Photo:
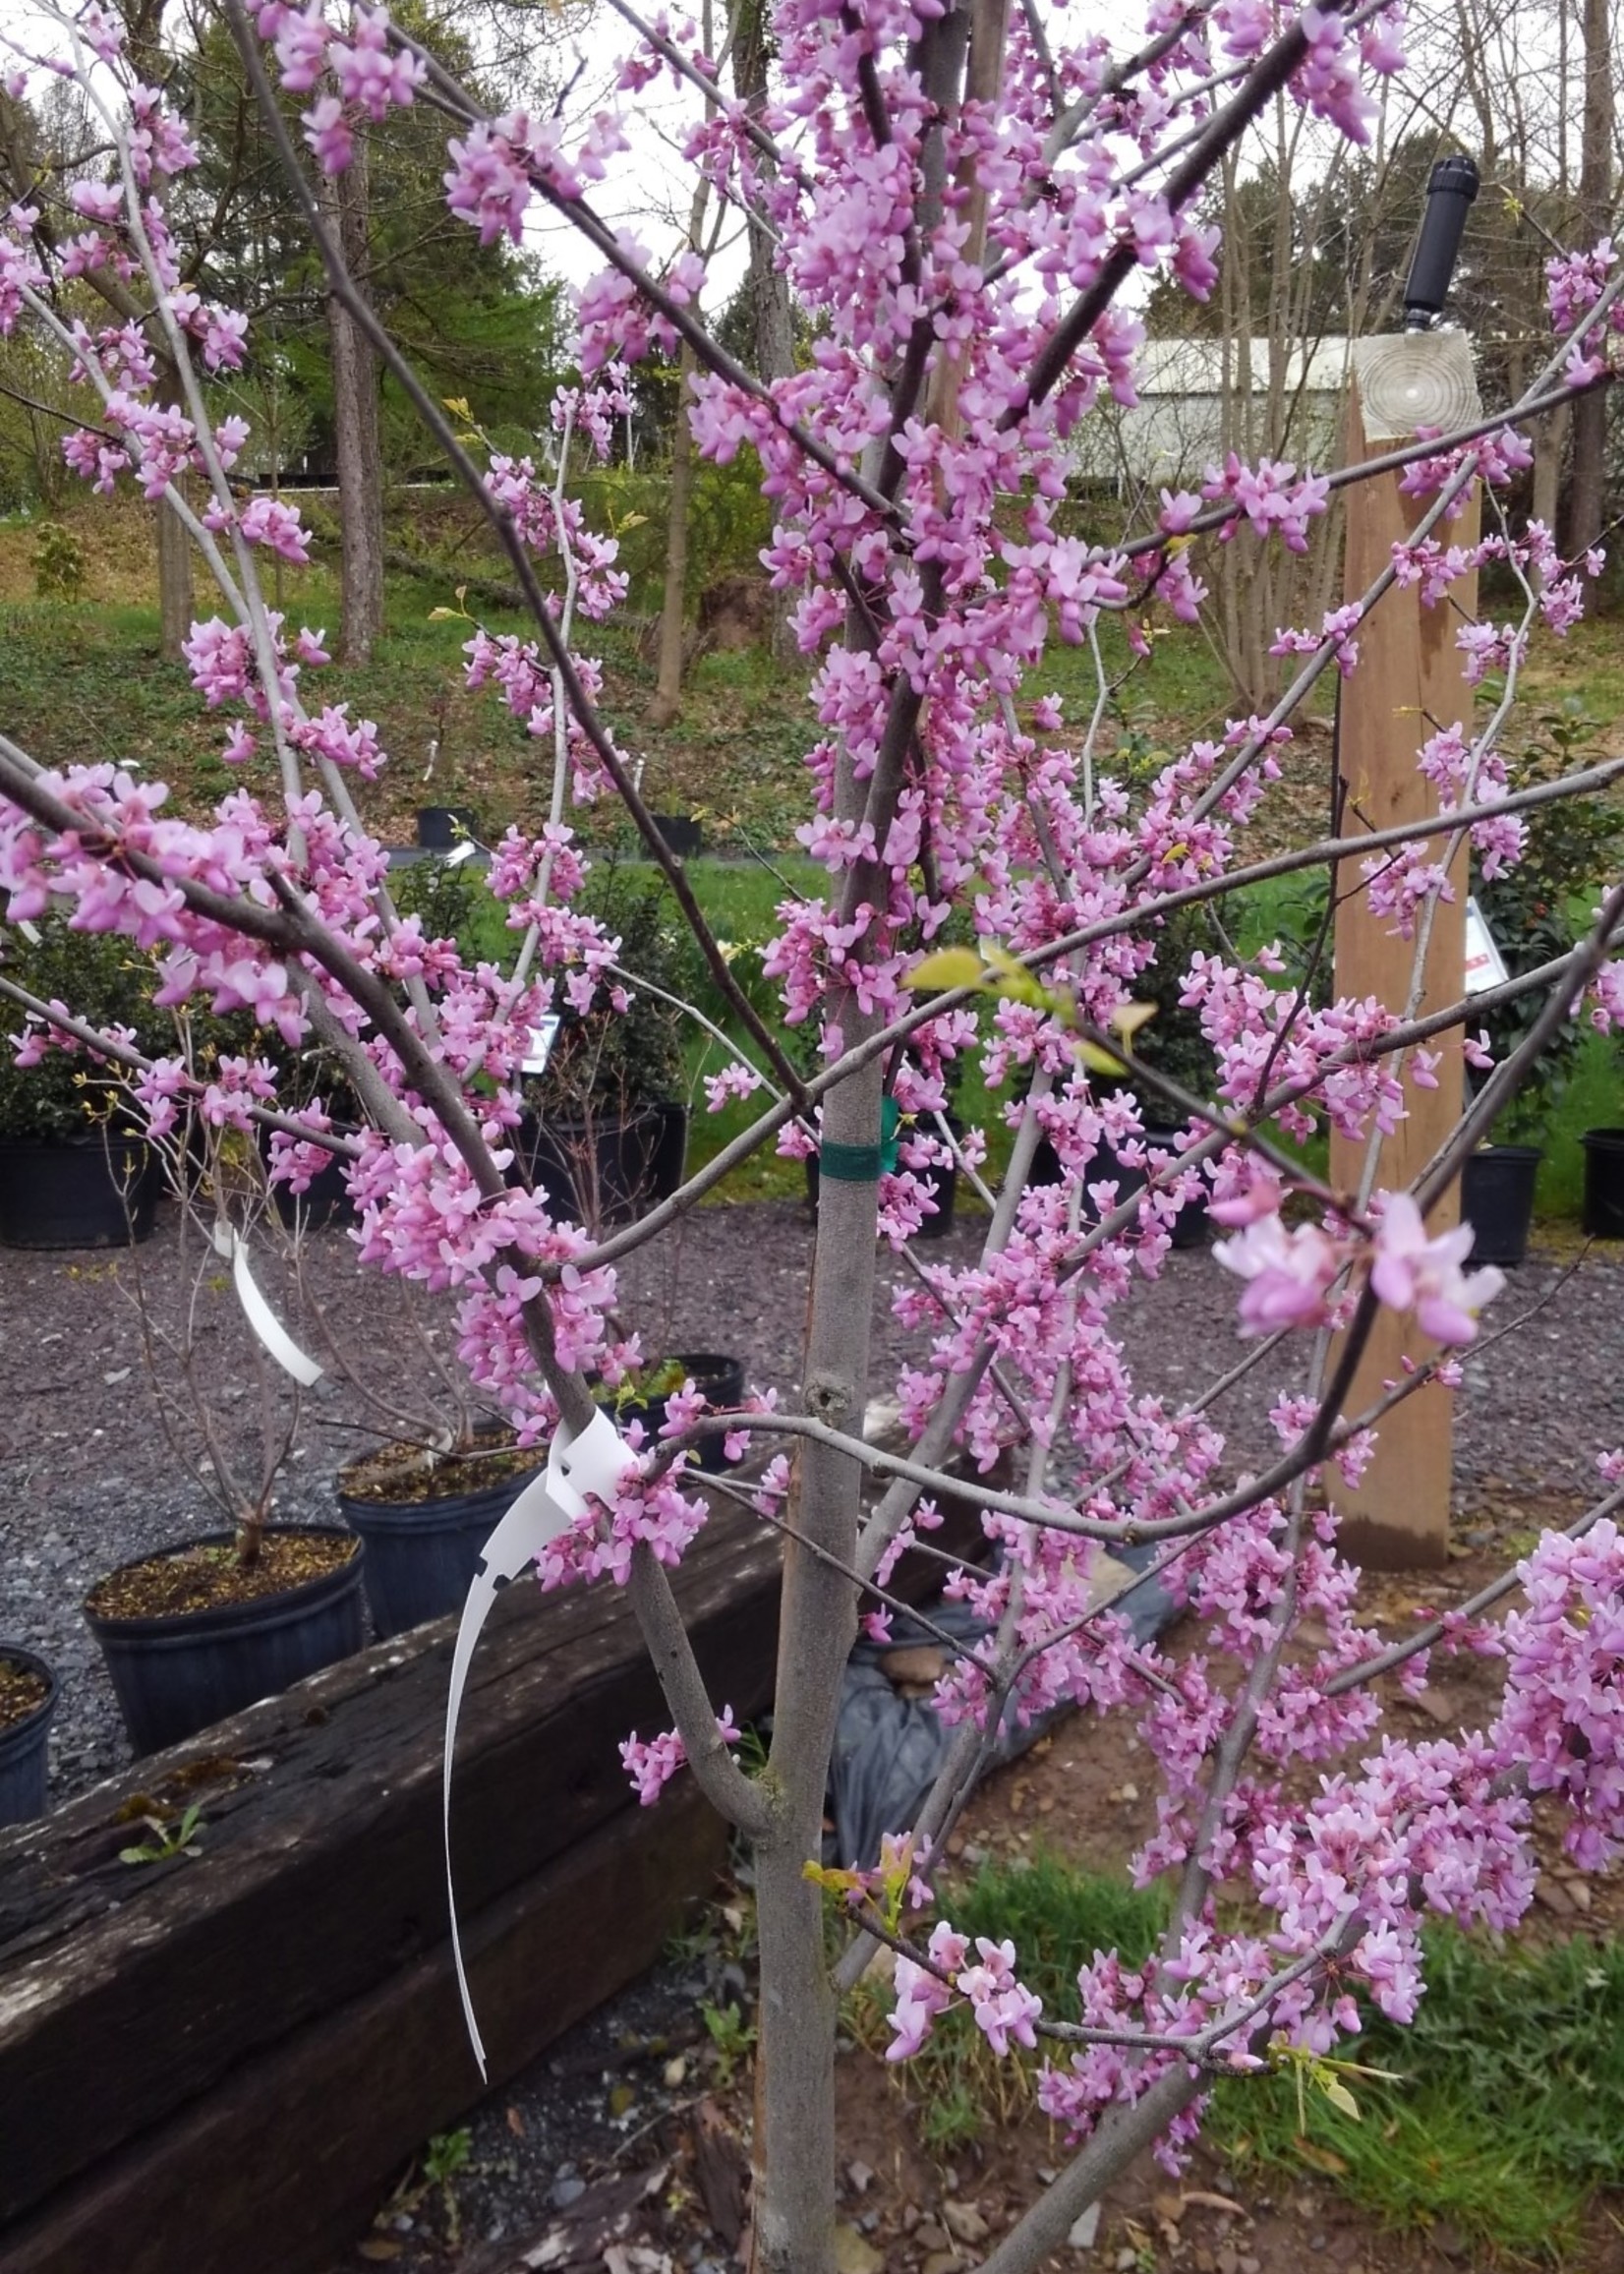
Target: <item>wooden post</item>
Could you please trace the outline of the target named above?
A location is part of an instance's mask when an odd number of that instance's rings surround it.
[[[1472,722],[1473,700],[1454,634],[1476,609],[1476,575],[1431,609],[1421,606],[1417,586],[1390,588],[1359,633],[1361,664],[1344,688],[1340,721],[1341,835],[1352,836],[1437,812],[1437,795],[1416,765],[1420,746],[1437,729]],[[1332,1500],[1341,1514],[1343,1549],[1354,1561],[1382,1569],[1440,1565],[1447,1556],[1452,1456],[1452,1397],[1432,1384],[1396,1409],[1381,1428],[1376,1452],[1357,1488],[1331,1478]],[[1348,455],[1351,462],[1380,454],[1426,427],[1446,433],[1479,415],[1470,345],[1460,332],[1428,332],[1355,342]],[[1393,936],[1388,918],[1370,914],[1356,859],[1336,873],[1335,987],[1338,997],[1376,998],[1395,1013],[1419,1015],[1458,1001],[1464,991],[1464,936],[1470,861],[1464,846],[1450,870],[1456,900],[1436,905],[1419,995],[1413,989],[1416,942]],[[1445,1044],[1434,1089],[1404,1079],[1406,1117],[1382,1143],[1373,1190],[1397,1190],[1409,1184],[1454,1128],[1462,1112],[1462,1064],[1456,1049]],[[1404,496],[1396,472],[1355,484],[1348,497],[1344,590],[1350,600],[1364,591],[1390,559],[1392,545],[1410,534],[1428,501]],[[1383,1308],[1378,1315],[1346,1409],[1358,1413],[1430,1346],[1412,1321]],[[1330,1176],[1340,1191],[1359,1192],[1368,1146],[1333,1133]],[[1444,544],[1475,544],[1479,530],[1476,491],[1460,517],[1437,531]],[[1458,1222],[1458,1188],[1453,1188],[1427,1219],[1432,1233]]]

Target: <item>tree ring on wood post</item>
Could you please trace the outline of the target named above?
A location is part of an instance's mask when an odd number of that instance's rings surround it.
[[[1363,428],[1366,443],[1406,440],[1424,428],[1446,434],[1481,416],[1470,342],[1462,331],[1442,331],[1374,337],[1354,342],[1352,354]]]

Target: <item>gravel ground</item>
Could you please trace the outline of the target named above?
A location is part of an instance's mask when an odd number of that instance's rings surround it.
[[[195,1293],[168,1204],[152,1242],[121,1256],[0,1251],[0,1347],[7,1376],[0,1414],[0,1635],[43,1652],[64,1681],[52,1741],[52,1798],[64,1798],[118,1769],[128,1757],[115,1703],[78,1607],[91,1583],[118,1563],[216,1524],[204,1490],[166,1440],[144,1361],[142,1315],[132,1298],[139,1275],[155,1321],[173,1326],[194,1302],[218,1419],[220,1455],[253,1458],[259,1401],[249,1341],[227,1277],[215,1264]],[[1496,1308],[1500,1319],[1536,1309],[1523,1330],[1468,1359],[1458,1443],[1457,1494],[1466,1522],[1482,1499],[1585,1492],[1597,1448],[1624,1441],[1624,1255],[1598,1247],[1580,1262],[1541,1252],[1518,1274]],[[331,1361],[332,1351],[408,1412],[444,1411],[432,1353],[449,1345],[448,1313],[356,1263],[347,1238],[330,1230],[311,1238],[302,1292],[261,1274],[298,1339],[330,1362],[328,1376],[305,1403],[276,1493],[280,1517],[332,1520],[331,1478],[340,1461],[388,1426]],[[622,1308],[651,1351],[721,1349],[743,1353],[753,1380],[788,1389],[798,1370],[811,1234],[803,1210],[786,1202],[702,1210],[621,1268]],[[1146,1382],[1193,1393],[1235,1361],[1235,1286],[1204,1251],[1171,1255],[1159,1280],[1140,1282],[1117,1316]],[[1290,1379],[1266,1366],[1226,1403],[1236,1456],[1256,1461],[1272,1447],[1266,1408]],[[876,1304],[880,1357],[893,1366],[919,1343],[891,1319],[888,1292],[900,1265],[884,1254]],[[979,1233],[971,1217],[924,1254],[968,1261]]]

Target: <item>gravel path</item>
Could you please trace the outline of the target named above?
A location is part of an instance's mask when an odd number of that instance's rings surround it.
[[[0,1345],[6,1376],[0,1415],[0,1635],[43,1651],[64,1679],[52,1742],[52,1798],[61,1799],[118,1769],[128,1757],[117,1709],[78,1606],[90,1584],[117,1563],[216,1524],[203,1490],[165,1440],[143,1361],[141,1316],[130,1295],[139,1271],[157,1320],[175,1322],[189,1294],[172,1207],[164,1208],[156,1238],[133,1255],[0,1253]],[[1536,1254],[1499,1300],[1500,1318],[1539,1307],[1521,1331],[1468,1359],[1458,1442],[1457,1496],[1466,1518],[1482,1498],[1586,1492],[1596,1449],[1624,1440],[1624,1254],[1596,1247],[1573,1273],[1555,1254]],[[744,1354],[752,1379],[789,1389],[798,1371],[811,1235],[803,1210],[786,1202],[704,1209],[621,1268],[622,1308],[650,1349],[725,1349]],[[319,1356],[319,1314],[348,1365],[419,1412],[435,1408],[433,1349],[449,1346],[448,1313],[358,1265],[343,1234],[328,1231],[311,1239],[303,1308],[284,1290],[289,1325]],[[1193,1394],[1235,1360],[1235,1285],[1202,1251],[1170,1256],[1160,1279],[1140,1282],[1117,1316],[1146,1383]],[[368,1436],[366,1400],[330,1372],[306,1403],[278,1490],[278,1515],[330,1521],[332,1473]],[[195,1298],[215,1383],[223,1454],[252,1447],[258,1399],[245,1330],[227,1277],[215,1265]],[[1291,1376],[1265,1366],[1227,1401],[1226,1417],[1237,1460],[1259,1461],[1273,1447],[1266,1410]],[[876,1305],[880,1356],[891,1367],[920,1344],[890,1317],[889,1291],[899,1265],[884,1254]],[[971,1217],[924,1255],[968,1261],[979,1234]]]

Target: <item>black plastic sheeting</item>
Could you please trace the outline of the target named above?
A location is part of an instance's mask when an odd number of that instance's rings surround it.
[[[825,1864],[867,1869],[878,1863],[882,1834],[912,1823],[945,1759],[954,1733],[942,1723],[929,1699],[904,1697],[881,1669],[881,1659],[903,1646],[932,1644],[937,1638],[925,1625],[898,1611],[888,1644],[859,1643],[847,1663],[832,1760],[829,1810],[835,1828],[825,1840]],[[1128,1618],[1137,1641],[1146,1642],[1167,1626],[1177,1607],[1159,1580],[1146,1579],[1126,1590],[1110,1606]],[[944,1602],[929,1612],[935,1628],[962,1645],[974,1644],[990,1629],[962,1603]],[[1060,1715],[1021,1724],[1005,1723],[988,1766],[1003,1765],[1027,1749]],[[1149,1561],[1151,1549],[1125,1552],[1118,1558],[1131,1565]]]

